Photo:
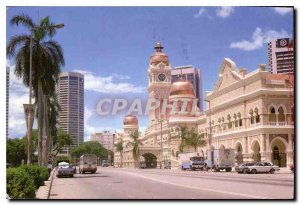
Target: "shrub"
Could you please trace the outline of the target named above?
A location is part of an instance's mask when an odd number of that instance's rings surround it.
[[[6,179],[6,183],[7,193],[10,198],[15,199],[31,199],[35,197],[35,188],[34,181],[24,169],[16,168],[8,168],[7,171]]]
[[[44,185],[44,181],[48,180],[48,172],[46,167],[32,165],[28,166],[24,165],[19,168],[22,169],[34,180],[34,184],[36,189],[43,185]]]

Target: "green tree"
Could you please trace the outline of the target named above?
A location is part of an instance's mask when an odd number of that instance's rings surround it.
[[[131,133],[130,136],[132,140],[132,141],[127,142],[129,143],[127,144],[132,147],[132,150],[133,158],[135,162],[135,166],[136,168],[138,167],[139,159],[139,149],[140,145],[142,145],[140,138],[139,140],[140,136],[140,135],[138,131],[135,131]]]
[[[25,141],[24,139],[20,139],[16,138],[17,139],[7,139],[6,146],[6,161],[13,166],[18,166],[21,164],[22,160],[26,161],[26,150],[24,141]]]
[[[204,147],[206,144],[206,140],[204,140],[204,134],[199,134],[193,129],[189,131],[189,137],[187,139],[187,144],[193,147],[196,152],[197,150],[197,148],[200,147]]]
[[[121,167],[123,167],[123,140],[120,140],[116,145],[115,143],[116,151],[120,153],[120,155]]]
[[[198,147],[202,147],[206,145],[206,140],[204,140],[204,136],[203,134],[199,134],[193,129],[189,130],[187,127],[181,126],[180,128],[180,132],[181,142],[179,146],[180,153],[181,152],[183,152],[184,148],[189,146],[193,147],[196,152]]]
[[[53,140],[53,147],[51,152],[53,157],[57,156],[57,155],[61,150],[63,147],[68,146],[72,144],[72,140],[71,136],[61,129],[58,129],[55,138]]]
[[[29,87],[30,71],[30,57],[31,33],[33,38],[32,43],[32,82],[33,94],[35,98],[35,102],[38,106],[38,111],[37,115],[39,119],[38,120],[39,138],[38,142],[39,164],[41,163],[42,131],[44,113],[42,108],[41,95],[55,96],[55,85],[57,82],[59,75],[61,66],[64,66],[64,60],[62,48],[57,42],[52,39],[56,32],[56,29],[60,27],[52,23],[49,17],[44,18],[37,24],[33,22],[33,20],[27,15],[24,14],[13,16],[9,23],[12,25],[22,25],[29,29],[30,34],[24,34],[13,36],[9,41],[6,50],[8,58],[14,58],[16,66],[15,69],[15,73],[17,77],[22,79],[25,86]]]
[[[183,150],[187,145],[188,147],[188,139],[189,131],[187,127],[185,126],[180,126],[179,129],[179,134],[181,141],[179,147],[179,151],[182,152],[183,152]]]
[[[72,157],[79,158],[81,155],[86,154],[94,154],[98,156],[100,158],[107,158],[108,154],[108,150],[101,145],[100,143],[93,141],[88,141],[83,143],[79,146],[72,149],[71,154]]]

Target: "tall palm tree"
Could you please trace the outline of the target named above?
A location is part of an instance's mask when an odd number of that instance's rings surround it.
[[[135,162],[135,166],[136,168],[138,167],[139,159],[139,149],[140,145],[142,145],[140,138],[139,140],[140,135],[138,131],[135,131],[131,133],[130,136],[132,140],[132,141],[127,142],[129,143],[127,144],[132,147],[132,150],[133,158]]]
[[[116,147],[116,151],[120,153],[120,155],[121,167],[123,167],[123,140],[121,140],[114,146]]]
[[[49,96],[53,96],[55,92],[55,85],[58,79],[61,66],[64,66],[64,60],[62,48],[57,42],[52,39],[56,32],[57,26],[51,22],[49,17],[44,18],[36,25],[28,15],[23,14],[19,15],[13,16],[9,23],[12,25],[22,25],[29,29],[29,30],[32,35],[24,34],[13,36],[8,43],[6,50],[8,58],[14,58],[16,66],[15,69],[15,73],[18,78],[21,78],[25,86],[29,86],[29,82],[30,76],[29,72],[30,68],[30,55],[31,35],[32,37],[32,81],[33,95],[35,98],[35,103],[41,106],[38,102],[40,98],[38,95],[44,94]],[[41,153],[41,145],[42,137],[40,132],[39,141],[39,160]],[[38,126],[40,131],[42,129],[42,120],[39,120]],[[42,87],[42,92],[39,92],[38,86]],[[43,113],[37,113],[38,116],[42,117]],[[38,109],[38,112],[42,112],[42,109]],[[41,164],[40,159],[38,164]]]

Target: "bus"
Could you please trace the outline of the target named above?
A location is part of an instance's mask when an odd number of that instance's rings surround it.
[[[80,157],[79,166],[79,172],[80,174],[84,174],[86,172],[96,173],[97,169],[97,156],[93,154],[85,154]]]

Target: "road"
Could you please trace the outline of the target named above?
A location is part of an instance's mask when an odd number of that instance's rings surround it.
[[[97,174],[77,174],[72,178],[57,178],[54,176],[50,194],[50,199],[292,199],[294,190],[294,175],[287,173],[265,174],[238,174],[234,172],[229,173],[223,172],[215,173],[211,172],[193,171],[170,170],[148,169],[143,170],[119,168],[107,167],[98,167]]]

